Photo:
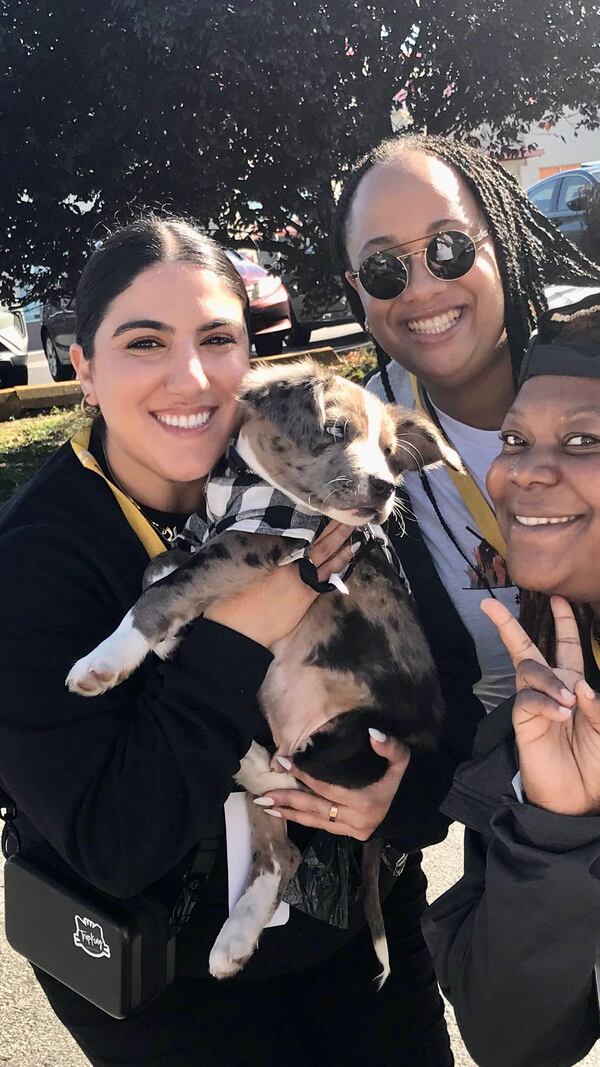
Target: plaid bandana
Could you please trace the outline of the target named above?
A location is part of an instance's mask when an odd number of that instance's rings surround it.
[[[293,550],[281,563],[287,563],[308,555],[312,542],[329,521],[318,512],[304,510],[281,491],[276,489],[254,472],[249,469],[236,451],[236,441],[232,440],[223,456],[209,477],[205,486],[206,506],[206,520],[196,514],[192,515],[172,547],[185,547],[192,552],[198,550],[210,539],[227,530],[282,536],[305,542],[304,547]],[[408,583],[399,561],[382,527],[369,524],[352,530],[350,542],[365,545],[372,541],[378,542],[388,561],[408,588]],[[332,574],[329,588],[347,592],[340,577]],[[344,576],[349,576],[354,562],[344,572]]]

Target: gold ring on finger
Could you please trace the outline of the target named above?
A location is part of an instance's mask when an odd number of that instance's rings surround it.
[[[330,808],[329,814],[328,818],[330,823],[335,823],[337,818],[338,812],[338,805],[332,804]]]

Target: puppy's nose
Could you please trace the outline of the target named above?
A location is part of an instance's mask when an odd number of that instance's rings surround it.
[[[395,484],[391,482],[373,475],[370,475],[368,479],[369,488],[371,495],[380,500],[387,499],[395,490]]]

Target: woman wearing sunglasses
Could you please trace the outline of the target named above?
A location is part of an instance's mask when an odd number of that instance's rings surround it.
[[[467,1047],[480,1067],[566,1067],[581,1060],[600,1036],[597,978],[600,960],[600,649],[598,638],[600,597],[600,298],[594,295],[577,304],[543,314],[523,365],[520,391],[502,426],[502,452],[489,469],[488,485],[507,544],[508,561],[517,581],[531,592],[523,595],[522,626],[501,603],[488,598],[484,605],[516,667],[516,697],[496,709],[480,726],[475,748],[478,758],[460,769],[443,809],[466,826],[464,877],[428,910],[425,927],[442,987],[452,1001]],[[497,632],[484,618],[481,627]]]
[[[499,449],[498,431],[512,402],[521,357],[538,315],[547,308],[549,299],[564,304],[576,299],[584,286],[599,287],[600,268],[588,260],[537,211],[514,180],[498,164],[464,144],[438,136],[411,134],[384,141],[355,166],[340,196],[334,236],[336,252],[353,312],[374,338],[380,371],[368,386],[387,400],[427,410],[460,454],[467,473],[461,477],[439,466],[406,477],[404,524],[408,536],[395,539],[438,664],[448,713],[441,749],[434,757],[412,757],[391,813],[419,827],[423,843],[444,837],[445,823],[433,810],[447,792],[457,763],[469,755],[477,721],[514,691],[514,668],[499,637],[481,623],[480,602],[491,595],[516,615],[519,597],[506,565],[504,544],[485,487],[486,471]]]

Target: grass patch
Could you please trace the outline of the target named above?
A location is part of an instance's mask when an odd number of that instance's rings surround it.
[[[32,416],[16,418],[0,424],[0,504],[5,501],[36,472],[46,458],[79,429],[85,420],[78,406],[76,409],[57,409]],[[337,372],[359,383],[365,381],[376,369],[376,357],[371,343],[342,355],[342,365],[336,368]]]
[[[50,412],[26,417],[16,418],[0,424],[0,503],[7,500],[19,487],[33,475],[49,455],[78,430],[84,421],[84,416],[78,407],[74,409],[54,409]]]
[[[365,345],[351,351],[341,356],[342,361],[342,365],[336,369],[339,374],[361,384],[367,380],[377,369],[377,361],[373,344],[370,342]]]

